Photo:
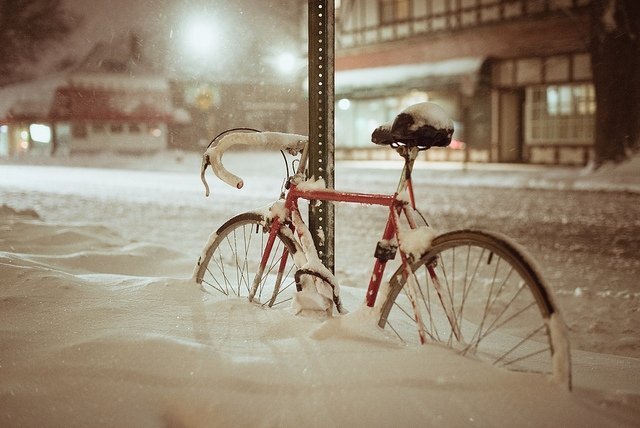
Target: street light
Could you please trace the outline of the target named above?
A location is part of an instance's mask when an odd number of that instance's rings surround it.
[[[294,54],[288,52],[284,52],[279,55],[276,60],[276,65],[278,69],[281,73],[289,75],[295,71],[298,65],[297,63],[297,59]]]
[[[217,35],[213,25],[213,19],[205,17],[192,17],[186,24],[186,28],[183,41],[186,47],[191,53],[200,57],[205,57],[210,54],[215,45]]]
[[[269,55],[268,55],[266,60],[276,71],[285,76],[294,77],[298,75],[300,70],[304,68],[306,60],[298,55],[290,51],[286,51]]]

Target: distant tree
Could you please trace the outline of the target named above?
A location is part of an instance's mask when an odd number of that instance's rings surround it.
[[[0,86],[26,77],[24,69],[26,65],[33,64],[46,49],[64,40],[75,28],[74,17],[62,6],[62,0],[0,0]]]
[[[592,71],[596,95],[595,141],[594,146],[596,168],[606,162],[619,162],[627,158],[631,153],[640,149],[640,0],[592,0],[591,5],[592,36],[591,45]]]

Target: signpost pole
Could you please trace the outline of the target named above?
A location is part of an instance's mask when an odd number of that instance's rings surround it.
[[[308,0],[308,18],[309,98],[309,139],[310,143],[309,160],[309,175],[317,180],[323,179],[328,189],[334,189],[334,39],[335,35],[334,20],[334,0]],[[317,202],[311,201],[309,211],[309,226],[320,258],[327,268],[334,272],[334,235],[335,225],[333,204],[329,202]]]

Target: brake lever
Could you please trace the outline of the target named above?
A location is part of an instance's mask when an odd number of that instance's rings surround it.
[[[207,166],[211,165],[210,162],[208,154],[204,153],[202,157],[201,168],[200,177],[202,182],[205,187],[205,196],[208,197],[210,193],[209,188],[209,186],[206,180],[205,174],[207,167]]]

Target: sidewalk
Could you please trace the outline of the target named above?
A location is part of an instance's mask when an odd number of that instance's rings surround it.
[[[629,192],[640,194],[640,155],[636,155],[633,159],[619,165],[606,165],[595,172],[585,167],[575,167],[521,164],[439,162],[417,161],[413,170],[433,185],[532,188],[542,189]],[[48,165],[78,167],[147,170],[158,170],[191,173],[198,173],[201,160],[200,153],[173,151],[167,151],[147,156],[129,156],[107,153],[90,156],[56,157],[12,159],[0,159],[0,174],[3,165]],[[336,171],[347,169],[370,170],[372,175],[388,171],[396,174],[402,166],[402,161],[354,161],[342,160],[336,162]],[[266,157],[280,159],[279,154],[251,151],[246,153],[232,152],[228,154],[229,160],[235,157],[243,156],[243,164],[255,167],[262,164]]]
[[[442,185],[506,187],[569,190],[630,192],[640,194],[640,155],[636,155],[633,159],[619,165],[605,165],[595,172],[587,167],[575,167],[543,165],[486,163],[434,162],[416,162],[414,168],[415,174],[425,174],[430,183]],[[392,169],[397,170],[403,164],[399,161],[338,161],[336,168],[342,165],[354,168],[375,169]]]

